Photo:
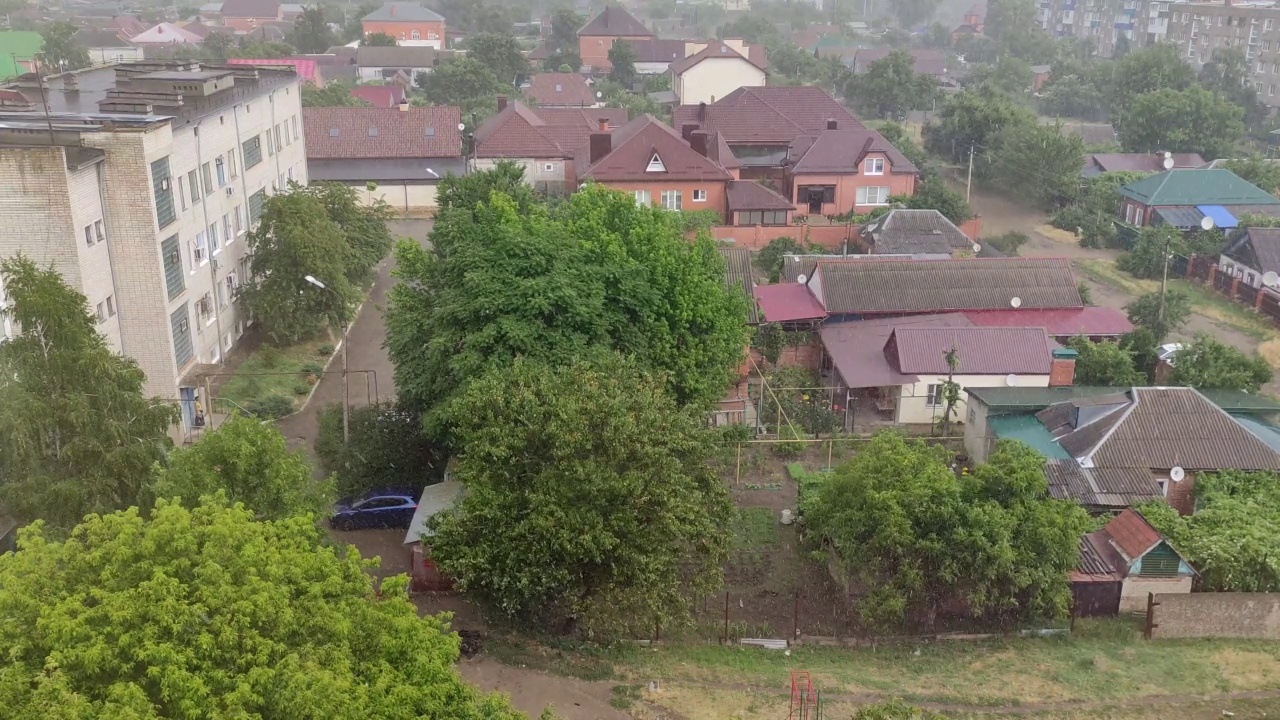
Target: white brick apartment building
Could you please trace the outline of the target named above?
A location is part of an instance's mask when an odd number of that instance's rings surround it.
[[[291,181],[307,184],[298,77],[288,70],[168,62],[128,64],[51,76],[42,94],[34,78],[9,85],[29,101],[0,103],[0,258],[22,253],[41,263],[49,263],[84,294],[112,348],[137,360],[147,377],[146,393],[162,398],[180,400],[188,424],[200,392],[197,375],[220,364],[244,332],[245,320],[233,301],[233,290],[247,274],[246,232],[261,212],[263,199]]]

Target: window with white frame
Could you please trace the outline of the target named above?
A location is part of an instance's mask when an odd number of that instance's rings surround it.
[[[272,133],[269,128],[267,131],[262,134],[266,137],[266,144],[269,157],[274,155],[275,151]]]
[[[84,234],[85,243],[87,247],[92,247],[94,243],[93,225],[85,225],[83,230]]]
[[[116,314],[116,309],[114,299],[112,295],[106,297],[105,303],[108,317],[114,317]]]
[[[95,238],[97,243],[105,242],[105,228],[103,220],[96,220],[93,224]]]
[[[646,172],[666,172],[665,166],[658,154],[654,152],[646,168]]]
[[[635,190],[633,192],[635,200],[638,206],[645,207],[650,207],[652,203],[651,190]]]
[[[931,407],[940,407],[943,403],[942,384],[927,384],[926,406]]]
[[[206,292],[198,301],[196,306],[198,317],[205,321],[206,326],[213,323],[215,318],[212,293]]]
[[[555,168],[554,163],[544,163],[543,167],[545,172],[553,172]]]
[[[887,204],[889,195],[890,188],[882,186],[874,187],[861,187],[857,189],[856,205],[882,205]]]
[[[217,157],[214,162],[218,188],[223,188],[227,183],[227,171],[224,158],[222,157]]]
[[[692,202],[705,202],[707,199],[707,191],[702,189],[696,189],[692,191]]]
[[[884,158],[867,158],[864,162],[864,170],[866,175],[880,175],[884,174]]]
[[[661,205],[663,209],[677,211],[682,209],[682,192],[678,190],[663,190],[660,195]]]
[[[223,215],[222,222],[222,229],[225,243],[229,245],[235,240],[235,236],[233,232],[231,217],[231,213],[227,213]]]
[[[209,262],[209,257],[206,237],[204,231],[199,231],[191,245],[192,253],[191,273],[194,274],[197,268],[205,265]]]
[[[207,235],[212,254],[216,255],[221,252],[221,246],[219,228],[218,222],[216,221],[209,225]]]

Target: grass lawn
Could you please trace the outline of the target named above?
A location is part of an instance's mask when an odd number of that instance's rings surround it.
[[[234,370],[234,377],[230,378],[217,394],[219,399],[228,401],[242,410],[272,418],[290,413],[298,409],[315,383],[334,347],[332,342],[324,338],[296,344],[282,349],[265,344],[259,347]],[[255,375],[255,373],[273,373],[269,375]]]

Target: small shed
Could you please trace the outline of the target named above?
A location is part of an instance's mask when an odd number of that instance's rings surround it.
[[[412,547],[411,573],[412,589],[416,591],[445,591],[452,588],[452,580],[441,573],[431,558],[430,553],[429,539],[434,533],[427,525],[428,519],[442,512],[452,511],[462,493],[463,485],[447,476],[444,481],[424,488],[403,543]]]
[[[1191,591],[1195,570],[1141,514],[1131,509],[1126,509],[1110,520],[1101,530],[1083,535],[1080,543],[1081,563],[1070,577],[1076,613],[1081,616],[1114,615],[1120,612],[1145,609],[1148,593],[1187,593]]]

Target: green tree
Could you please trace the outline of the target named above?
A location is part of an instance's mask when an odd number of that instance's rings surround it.
[[[1001,440],[989,461],[961,480],[947,465],[951,458],[945,449],[884,430],[818,488],[815,501],[802,504],[804,520],[817,536],[829,542],[838,564],[849,580],[868,591],[857,607],[864,624],[885,629],[919,623],[931,628],[942,604],[962,600],[974,617],[999,621],[1063,616],[1070,596],[1065,574],[1077,564],[1079,535],[1091,525],[1086,512],[1075,504],[1049,499],[1043,457],[1021,443]]]
[[[303,84],[301,91],[301,102],[303,107],[368,107],[370,104],[351,94],[351,85],[338,81],[326,82],[324,88],[318,88],[309,83]]]
[[[488,203],[492,194],[497,192],[508,197],[516,204],[517,212],[522,215],[530,213],[538,202],[529,184],[525,182],[523,167],[511,161],[499,161],[493,168],[460,176],[450,175],[440,180],[437,187],[438,216],[450,211],[464,211],[471,214],[480,206]]]
[[[553,53],[571,50],[576,54],[579,46],[577,31],[585,25],[586,19],[570,8],[565,7],[556,11],[552,16],[552,28],[547,42]]]
[[[322,540],[322,532],[306,517],[259,523],[248,510],[207,502],[192,510],[162,500],[147,519],[135,508],[104,516],[91,515],[63,542],[50,541],[39,524],[22,532],[19,552],[0,556],[0,643],[7,649],[0,689],[11,717],[153,718],[290,717],[300,712],[334,719],[447,717],[471,720],[516,720],[521,717],[498,695],[482,695],[460,679],[454,666],[460,646],[443,617],[420,617],[407,597],[407,580],[401,576],[382,581],[378,594],[355,549],[339,554]]]
[[[394,243],[387,222],[394,215],[391,209],[382,199],[370,204],[361,203],[354,189],[338,183],[322,182],[307,186],[297,187],[291,192],[315,198],[323,206],[326,217],[335,223],[343,234],[346,250],[342,255],[347,279],[354,284],[366,284],[371,280],[373,267],[389,255]]]
[[[905,51],[895,51],[886,57],[871,64],[863,74],[851,76],[844,89],[844,94],[862,115],[880,117],[897,117],[910,110],[929,109],[939,95],[936,81],[931,77],[914,72],[914,56]]]
[[[899,699],[893,700],[860,707],[851,720],[945,720],[943,716],[910,705]]]
[[[1280,164],[1267,160],[1255,153],[1244,158],[1228,160],[1221,165],[1245,180],[1274,195],[1280,190]]]
[[[1203,390],[1216,390],[1220,389],[1239,390],[1255,393],[1272,380],[1272,371],[1267,362],[1256,354],[1249,355],[1210,336],[1201,334],[1195,340],[1178,351],[1170,380],[1171,384],[1188,386]]]
[[[398,44],[395,38],[384,32],[376,32],[365,35],[360,41],[360,46],[397,46]]]
[[[192,446],[177,449],[171,454],[167,467],[157,467],[152,487],[155,497],[168,499],[177,498],[187,507],[197,507],[201,498],[222,492],[228,501],[244,504],[258,519],[280,519],[299,515],[320,514],[332,499],[331,482],[314,480],[311,465],[301,452],[289,450],[281,433],[273,425],[235,414],[214,430],[206,432]]]
[[[972,73],[972,81],[975,86],[984,87],[1015,97],[1024,96],[1031,90],[1034,74],[1029,63],[1011,55],[1001,55],[995,63],[979,67]]]
[[[634,49],[629,42],[614,42],[608,52],[608,60],[611,66],[608,79],[629,89],[637,78],[637,73],[635,68],[636,56]]]
[[[1215,94],[1224,98],[1243,109],[1245,124],[1256,125],[1265,119],[1266,109],[1258,100],[1257,93],[1252,84],[1252,62],[1246,56],[1243,48],[1233,47],[1214,48],[1210,60],[1202,66],[1198,77],[1201,85]]]
[[[496,110],[496,96],[510,91],[510,83],[499,80],[492,69],[468,55],[452,57],[441,62],[429,73],[418,73],[415,80],[421,89],[422,97],[429,105],[458,105],[464,117],[477,113],[484,117]]]
[[[351,317],[359,293],[347,278],[350,252],[343,230],[328,216],[323,202],[312,194],[301,192],[280,193],[267,199],[259,226],[248,235],[252,272],[238,291],[246,309],[256,320],[265,334],[278,344],[295,342],[318,331],[327,321],[330,327],[339,327]],[[327,286],[322,290],[307,280],[308,275]]]
[[[1101,120],[1107,117],[1106,101],[1102,88],[1087,75],[1059,73],[1055,67],[1049,82],[1040,92],[1040,108],[1044,114],[1092,120]]]
[[[516,85],[529,75],[529,65],[518,40],[509,34],[481,33],[470,38],[467,43],[467,54],[483,66],[489,68],[499,80],[510,85]]]
[[[43,518],[52,526],[68,529],[89,513],[106,512],[142,503],[152,466],[163,461],[171,444],[166,433],[178,415],[174,406],[143,396],[144,376],[135,361],[113,352],[97,329],[97,320],[86,312],[86,296],[68,286],[54,270],[41,268],[23,255],[0,261],[0,281],[9,302],[3,313],[13,322],[18,334],[0,345],[0,507],[22,522]]]
[[[901,28],[913,29],[931,18],[942,0],[899,0],[893,4],[893,12]]]
[[[1188,250],[1186,240],[1182,233],[1172,226],[1163,225],[1146,227],[1141,230],[1130,251],[1117,259],[1117,267],[1135,277],[1145,279],[1159,279],[1163,276],[1167,256],[1187,254]]]
[[[1192,311],[1191,297],[1183,291],[1171,288],[1166,294],[1162,314],[1160,291],[1143,294],[1125,306],[1128,319],[1137,328],[1149,330],[1156,339],[1156,345],[1165,340],[1170,334],[1179,330],[1190,318]]]
[[[1074,384],[1081,386],[1095,386],[1128,387],[1145,385],[1147,378],[1135,365],[1133,354],[1116,342],[1093,342],[1084,337],[1075,337],[1068,340],[1067,347],[1078,352],[1075,364]]]
[[[454,475],[467,487],[456,513],[435,517],[432,557],[469,594],[509,617],[574,627],[599,635],[615,635],[628,628],[675,627],[689,620],[688,594],[718,588],[727,545],[726,527],[731,509],[725,486],[708,466],[715,448],[704,418],[692,410],[681,410],[666,393],[661,379],[647,375],[635,361],[604,351],[561,365],[517,358],[508,368],[495,368],[473,381],[449,409],[462,452],[455,458]]]
[[[1192,87],[1184,90],[1162,89],[1138,96],[1116,124],[1123,149],[1129,152],[1153,152],[1160,151],[1196,153],[1209,158],[1231,157],[1245,132],[1242,107],[1199,87]]]
[[[973,217],[974,213],[970,205],[960,193],[950,188],[940,176],[931,175],[925,177],[917,183],[914,194],[910,196],[898,196],[890,199],[910,209],[935,209],[952,222],[958,224]]]
[[[755,257],[755,265],[767,274],[770,283],[776,283],[780,280],[785,256],[792,254],[806,254],[814,252],[814,248],[790,237],[780,236],[770,241]]]
[[[313,5],[304,8],[302,13],[295,21],[293,30],[290,36],[291,43],[300,53],[324,53],[331,47],[339,44],[337,34],[331,29],[325,16],[325,10],[323,6]]]
[[[211,55],[214,59],[225,59],[231,55],[235,47],[235,41],[233,36],[229,33],[217,32],[213,32],[201,43],[201,47]]]
[[[424,435],[420,415],[390,402],[351,408],[349,426],[350,442],[343,442],[343,412],[340,403],[323,408],[318,417],[318,433],[314,448],[324,473],[337,477],[337,493],[344,497],[357,496],[375,488],[396,487],[419,489],[443,478],[446,459],[442,451]]]
[[[1038,62],[1048,60],[1045,54],[1051,52],[1052,44],[1049,38],[1041,31],[1036,20],[1036,9],[1033,0],[988,0],[983,34],[994,40],[1002,55],[1006,54],[1030,62]]]
[[[577,48],[573,48],[560,52],[552,53],[543,62],[542,69],[546,72],[577,72],[583,64]]]
[[[73,37],[79,28],[69,22],[51,22],[43,25],[40,30],[42,45],[39,60],[42,74],[53,74],[81,69],[90,66],[90,59],[87,49],[78,43]]]
[[[1077,195],[1080,171],[1084,160],[1084,145],[1079,136],[1064,134],[1059,126],[1016,123],[1005,127],[992,138],[988,161],[993,180],[1007,191],[1045,208],[1052,208]]]
[[[1034,125],[1037,119],[1030,110],[988,87],[955,94],[941,107],[935,120],[925,127],[924,138],[926,148],[954,163],[968,164],[971,148],[978,152],[990,145],[1001,131],[1019,125]],[[975,175],[982,179],[989,170],[989,163],[975,161]]]
[[[1167,89],[1179,91],[1190,88],[1194,84],[1195,76],[1194,71],[1180,56],[1179,48],[1174,43],[1157,43],[1129,53],[1113,64],[1113,70],[1106,84],[1107,103],[1112,112],[1112,122],[1118,126],[1128,114],[1130,104],[1138,97],[1158,90]]]

